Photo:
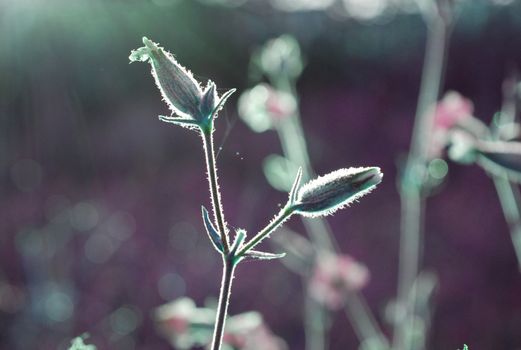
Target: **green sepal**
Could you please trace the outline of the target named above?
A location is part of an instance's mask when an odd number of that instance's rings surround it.
[[[231,89],[224,93],[220,99],[217,105],[213,110],[211,114],[209,119],[212,120],[215,118],[218,112],[223,106],[224,104],[227,100],[236,90],[237,89]]]

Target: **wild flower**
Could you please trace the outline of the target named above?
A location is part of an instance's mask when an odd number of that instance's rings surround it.
[[[434,123],[429,146],[429,156],[431,159],[441,157],[444,149],[448,144],[450,140],[450,132],[455,127],[467,119],[472,117],[474,107],[471,101],[465,98],[457,92],[451,91],[446,93],[444,97],[435,105],[431,113],[434,113]]]
[[[296,113],[296,100],[291,94],[282,91],[278,91],[270,85],[262,83],[244,92],[240,97],[238,106],[239,114],[248,125],[256,132],[263,132],[274,127],[283,120]]]
[[[198,308],[193,300],[185,297],[171,302],[156,309],[155,314],[158,330],[172,345],[176,349],[190,349],[194,347],[209,347],[211,343],[213,326],[216,310],[208,307]],[[265,323],[262,316],[257,312],[251,311],[229,317],[223,335],[223,349],[236,350],[286,350],[287,346],[282,339],[274,335]]]
[[[366,286],[369,280],[369,270],[350,256],[342,254],[338,255],[328,252],[322,252],[317,255],[314,270],[309,285],[310,294],[318,301],[324,304],[329,308],[333,310],[339,309],[344,305],[347,293],[353,291],[357,291]]]
[[[282,36],[269,40],[264,47],[258,50],[255,54],[253,59],[258,68],[273,78],[280,76],[291,79],[299,76],[303,69],[304,65],[299,44],[295,38],[289,35],[282,35]]]
[[[512,132],[508,133],[506,126],[489,127],[473,115],[474,108],[472,102],[457,92],[451,91],[446,93],[439,103],[433,108],[434,118],[434,123],[429,142],[429,159],[442,158],[444,149],[447,148],[448,157],[452,160],[464,164],[471,164],[475,163],[481,166],[487,171],[497,175],[509,175],[512,180],[521,180],[521,143],[510,139],[505,139],[505,134],[514,137]],[[508,129],[512,130],[513,124],[509,124]]]

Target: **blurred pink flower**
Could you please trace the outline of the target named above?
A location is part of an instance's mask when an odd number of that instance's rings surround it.
[[[230,319],[225,331],[223,339],[223,343],[235,349],[242,350],[286,350],[287,347],[284,341],[280,338],[274,335],[264,322],[261,315],[256,312],[249,312],[234,316]]]
[[[457,92],[453,91],[448,91],[441,101],[435,106],[434,125],[436,129],[449,129],[461,121],[469,117],[471,117],[474,109],[473,104],[470,100],[465,98]]]
[[[297,107],[297,103],[294,97],[290,94],[286,92],[276,90],[271,86],[267,84],[261,83],[241,95],[238,106],[239,114],[248,125],[256,132],[263,132],[276,126],[279,122],[296,113]]]
[[[212,339],[215,309],[209,308],[198,308],[190,298],[181,298],[158,308],[155,313],[159,332],[169,340],[174,349],[185,350],[195,347],[209,347]],[[223,350],[288,350],[285,342],[280,338],[274,335],[264,322],[262,316],[257,312],[246,312],[228,318],[223,338]]]
[[[472,115],[474,109],[473,104],[470,100],[465,98],[457,92],[453,91],[449,91],[445,95],[434,107],[431,113],[434,113],[433,129],[430,136],[429,147],[429,156],[431,159],[441,157],[442,153],[450,138],[449,131],[454,127],[469,119],[473,118]]]
[[[324,304],[331,309],[338,309],[343,306],[346,292],[359,290],[365,286],[369,280],[369,271],[365,266],[355,261],[352,257],[345,255],[335,255],[331,253],[319,253],[317,257],[315,268],[309,284],[310,294],[318,301]]]
[[[174,348],[179,349],[189,349],[195,346],[207,345],[212,333],[212,327],[214,320],[215,310],[204,308],[197,308],[193,300],[186,298],[180,298],[156,309],[155,314],[158,330],[164,337],[168,339]]]

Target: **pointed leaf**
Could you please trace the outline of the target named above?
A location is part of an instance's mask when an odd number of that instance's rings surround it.
[[[223,252],[223,247],[220,235],[213,225],[210,219],[209,214],[207,210],[203,205],[202,207],[202,215],[206,230],[207,233],[213,245],[219,252]]]
[[[245,259],[249,259],[248,260],[252,259],[259,260],[270,260],[282,258],[287,254],[285,253],[271,253],[258,251],[250,250],[241,258]]]
[[[161,116],[158,117],[161,121],[174,124],[179,125],[186,128],[193,129],[199,127],[199,123],[192,119],[182,118],[171,117],[159,115]]]
[[[296,200],[297,190],[299,188],[301,179],[302,177],[302,167],[299,167],[298,171],[297,172],[296,177],[289,193],[289,202],[291,203],[295,203]]]

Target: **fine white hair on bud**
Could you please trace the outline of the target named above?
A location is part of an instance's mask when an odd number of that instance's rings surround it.
[[[157,44],[150,40],[144,37],[143,42],[145,46],[132,51],[129,57],[131,62],[140,61],[144,62],[148,61],[152,67],[152,73],[156,83],[165,101],[173,112],[182,117],[186,117],[201,121],[204,117],[200,110],[201,101],[203,97],[203,92],[199,84],[188,70],[179,64],[172,55]]]
[[[357,168],[346,168],[340,169],[310,181],[299,189],[292,207],[295,212],[301,215],[309,217],[313,217],[329,215],[351,203],[371,191],[378,184],[382,181],[383,175],[379,167],[359,167]]]

